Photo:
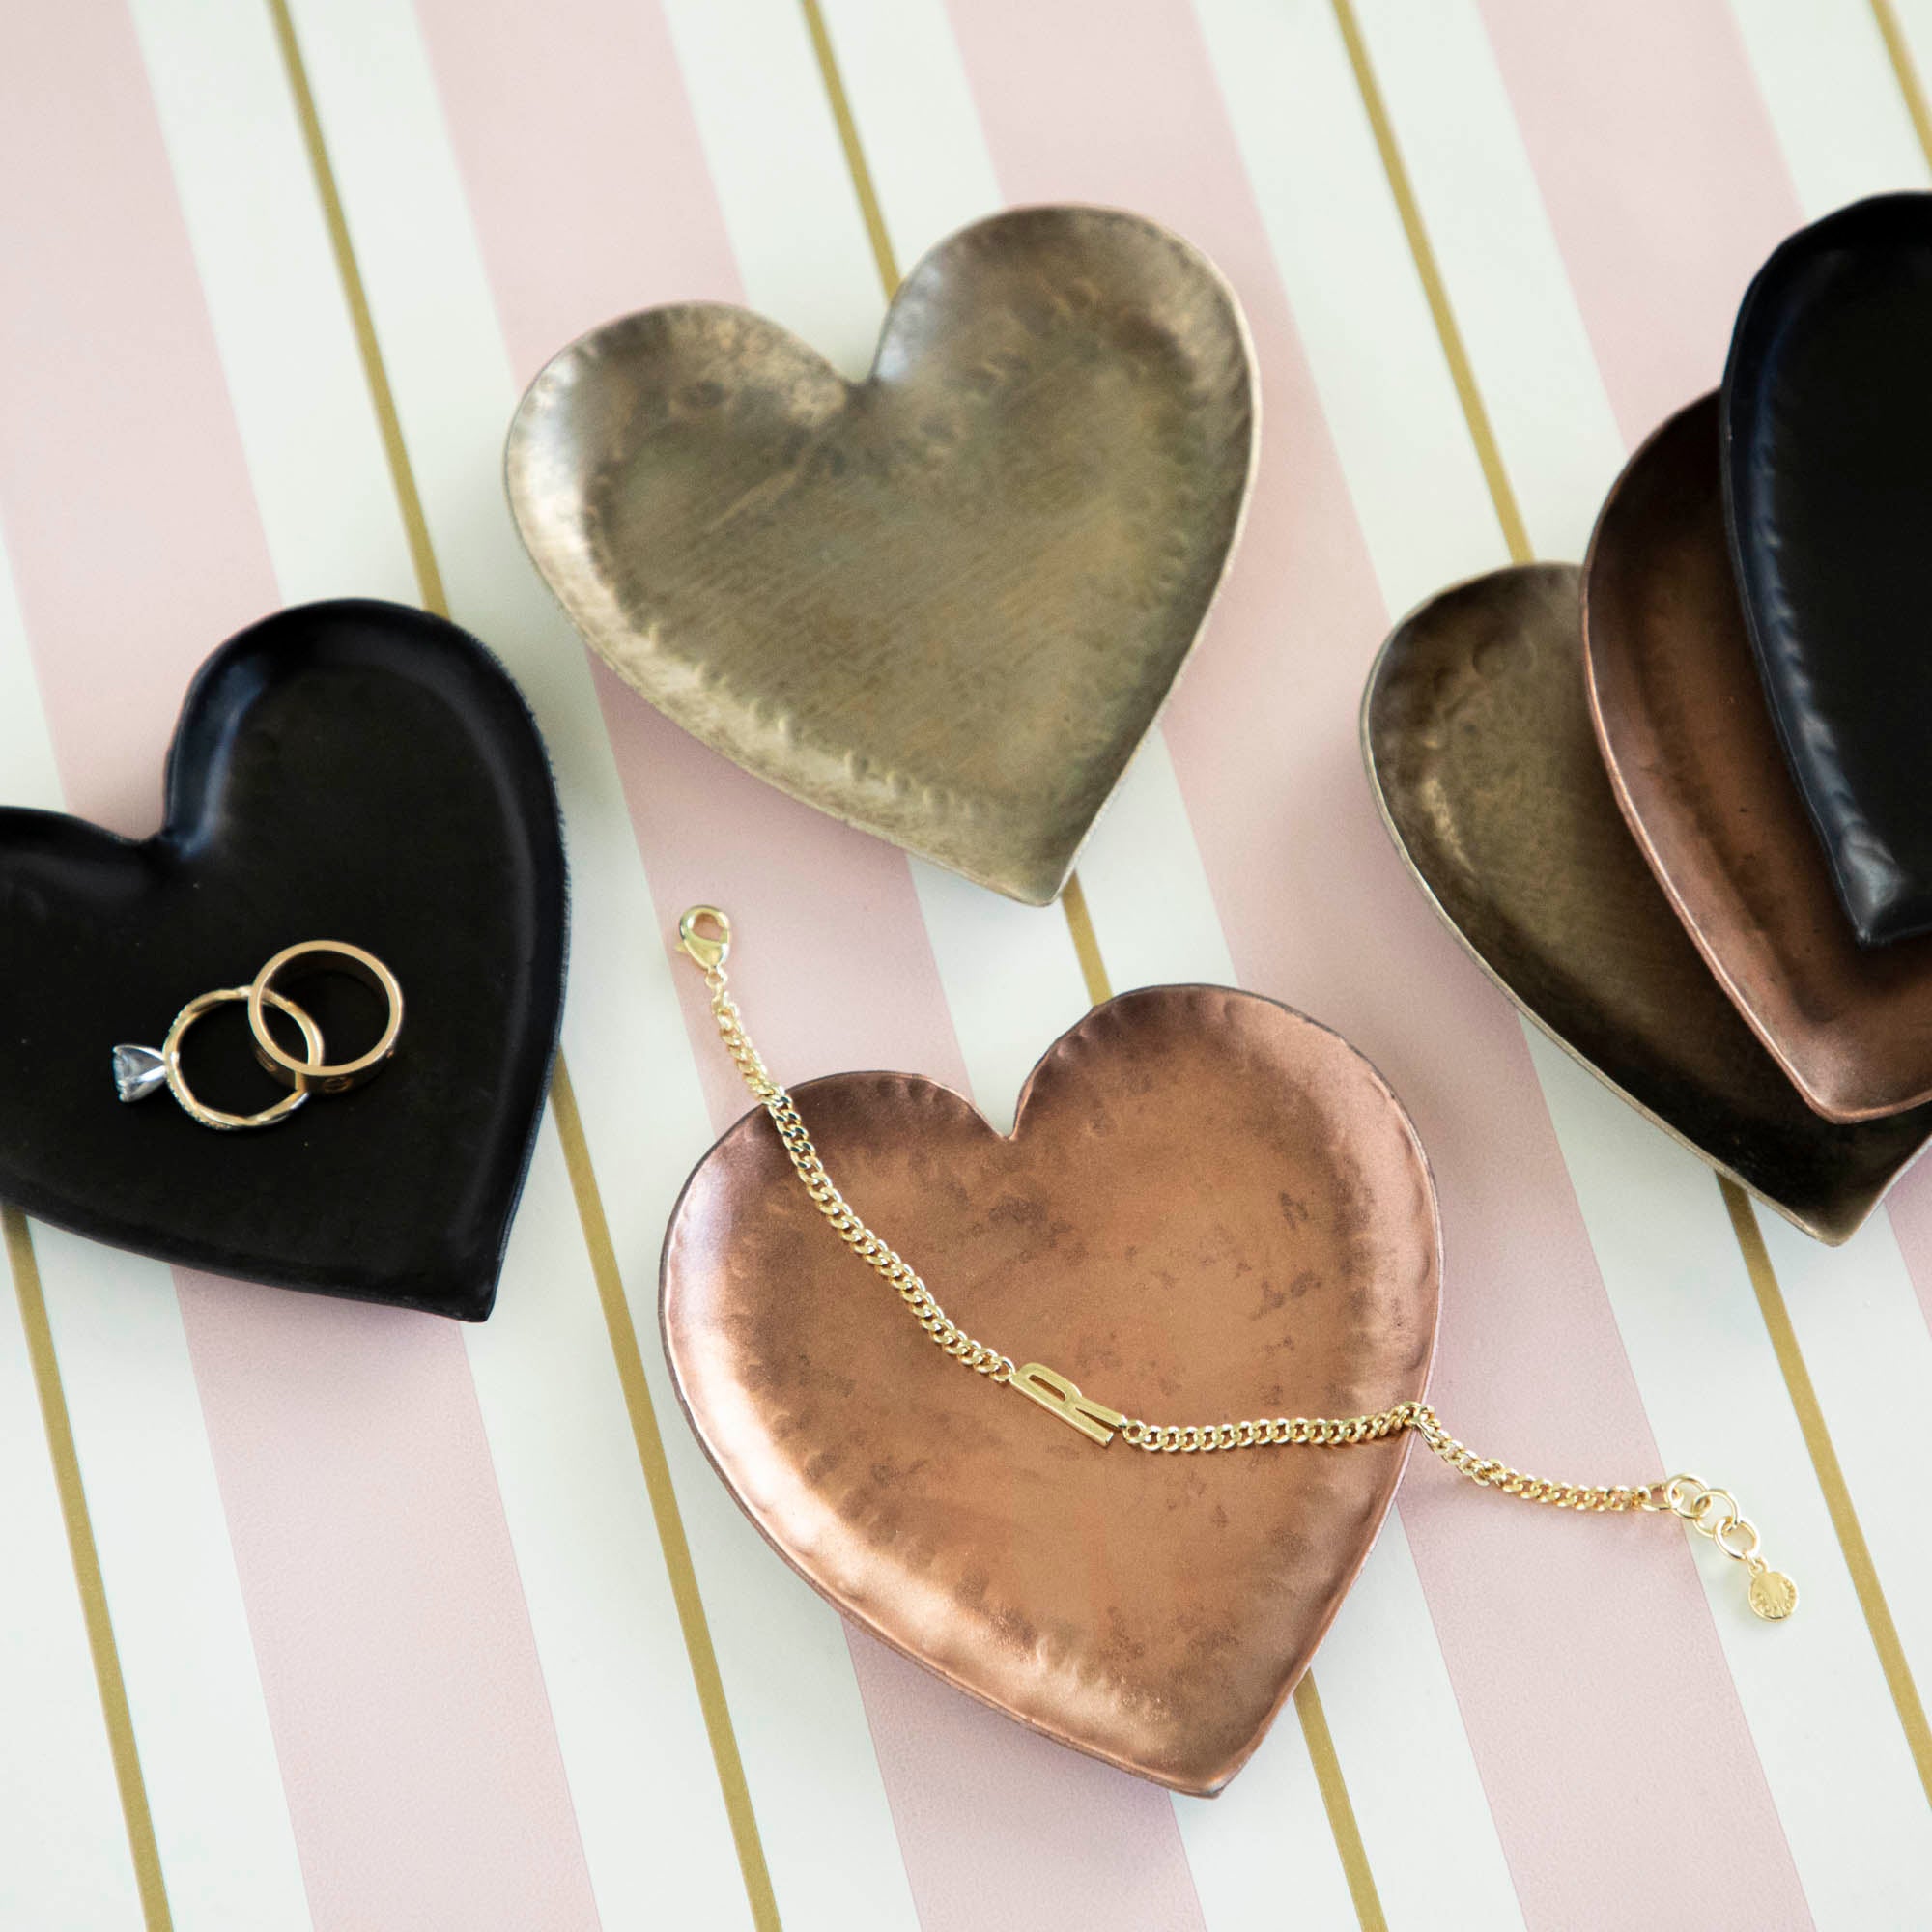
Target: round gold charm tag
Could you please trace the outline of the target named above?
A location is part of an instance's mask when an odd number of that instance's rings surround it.
[[[1748,1596],[1750,1607],[1757,1616],[1769,1621],[1780,1621],[1790,1616],[1795,1609],[1798,1598],[1797,1587],[1790,1577],[1782,1573],[1767,1569],[1757,1572],[1751,1578]]]

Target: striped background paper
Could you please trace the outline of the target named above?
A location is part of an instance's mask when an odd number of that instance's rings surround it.
[[[0,799],[152,830],[164,745],[187,673],[225,636],[280,603],[367,593],[445,610],[502,652],[538,708],[567,803],[578,909],[563,1057],[494,1321],[478,1329],[195,1277],[7,1217],[0,1361],[0,1926],[24,1932],[530,1932],[530,1928],[1181,1929],[1932,1926],[1932,1555],[1918,1423],[1932,1385],[1932,1174],[1834,1253],[1758,1214],[1520,1022],[1429,914],[1378,827],[1354,749],[1358,687],[1391,619],[1448,581],[1525,556],[1573,557],[1629,448],[1717,377],[1743,283],[1780,235],[1854,196],[1928,184],[1929,0],[68,0],[0,13]],[[667,938],[691,899],[728,904],[749,937],[739,985],[781,1075],[907,1066],[959,1085],[1000,1120],[1037,1052],[1102,991],[1176,978],[1242,982],[1345,1030],[1404,1094],[1437,1165],[1450,1260],[1436,1393],[1454,1426],[1492,1455],[1591,1478],[1695,1466],[1735,1486],[1805,1595],[1791,1626],[1756,1625],[1729,1565],[1650,1521],[1579,1520],[1499,1503],[1421,1460],[1306,1686],[1225,1798],[1178,1800],[1022,1733],[847,1628],[765,1548],[708,1472],[678,1416],[655,1340],[656,1251],[679,1180],[742,1102]],[[1240,291],[1263,363],[1264,453],[1248,531],[1205,645],[1094,838],[1066,911],[1018,909],[792,805],[683,738],[587,660],[522,557],[497,485],[500,436],[521,386],[564,340],[621,311],[690,297],[755,305],[858,374],[899,271],[949,230],[1005,205],[1069,198],[1144,210],[1208,249]]]

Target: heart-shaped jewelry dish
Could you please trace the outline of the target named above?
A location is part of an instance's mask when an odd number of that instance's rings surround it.
[[[543,1104],[562,1003],[567,895],[558,809],[545,752],[522,695],[485,647],[441,618],[385,604],[346,600],[283,611],[242,633],[208,660],[190,687],[168,759],[163,830],[133,843],[74,818],[28,810],[0,810],[0,1198],[53,1224],[166,1261],[234,1277],[481,1320],[488,1314]],[[407,1015],[395,1059],[365,1088],[311,1102],[270,1130],[211,1133],[161,1095],[130,1107],[117,1100],[109,1057],[118,1042],[157,1040],[193,995],[245,983],[282,947],[317,938],[349,940],[385,960],[405,989]],[[253,1063],[240,1006],[206,1021],[187,1049],[202,1096],[236,1094],[250,1110],[282,1094]],[[338,1000],[334,982],[313,980],[300,993],[335,1043],[376,1033],[380,1009]]]
[[[1505,992],[1553,1039],[1641,1112],[1805,1232],[1833,1245],[1848,1239],[1932,1136],[1932,1106],[1855,1124],[1833,1124],[1810,1109],[1715,980],[1627,827],[1595,740],[1580,637],[1580,572],[1567,564],[1509,568],[1443,592],[1407,616],[1384,644],[1366,690],[1361,728],[1371,782],[1392,838],[1444,921]]]
[[[1786,240],[1755,277],[1741,308],[1722,388],[1723,474],[1732,554],[1755,656],[1789,764],[1822,840],[1841,904],[1862,945],[1876,947],[1932,931],[1932,812],[1927,810],[1926,746],[1932,739],[1932,654],[1925,646],[1925,598],[1919,584],[1932,515],[1932,389],[1926,349],[1932,338],[1932,194],[1887,195],[1845,208]]]
[[[1041,208],[998,214],[941,242],[909,273],[890,306],[870,375],[852,384],[796,337],[754,314],[716,303],[665,306],[610,323],[565,349],[539,373],[517,411],[506,444],[506,486],[525,545],[573,621],[616,672],[683,728],[790,795],[1017,899],[1043,905],[1059,895],[1087,835],[1160,709],[1205,621],[1237,533],[1256,460],[1259,392],[1246,328],[1235,294],[1205,257],[1149,220],[1096,208]]]
[[[700,1442],[738,1502],[788,1563],[839,1609],[939,1676],[1050,1737],[1177,1790],[1211,1795],[1245,1762],[1308,1662],[1375,1540],[1403,1468],[1406,1437],[1363,1447],[1173,1456],[1095,1443],[946,1356],[820,1218],[761,1110],[731,1127],[691,1177],[668,1229],[661,1277],[664,1340],[679,1395]],[[804,1084],[794,1098],[845,1199],[923,1273],[954,1321],[1019,1361],[1037,1356],[1096,1398],[1153,1421],[1362,1412],[1423,1395],[1435,1343],[1441,1254],[1433,1182],[1410,1122],[1374,1068],[1335,1034],[1271,1001],[1222,988],[1177,985],[1124,994],[1093,1010],[1048,1051],[1027,1083],[1012,1136],[1001,1136],[957,1094],[915,1075],[849,1074]]]
[[[1605,763],[1629,824],[1689,933],[1747,1021],[1814,1110],[1835,1122],[1879,1118],[1932,1101],[1932,937],[1861,949],[1846,920],[1759,687],[1731,566],[1720,482],[1718,399],[1713,395],[1670,419],[1635,455],[1606,499],[1584,570],[1584,631],[1591,703]]]

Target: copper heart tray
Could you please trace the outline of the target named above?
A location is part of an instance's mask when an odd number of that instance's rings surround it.
[[[1373,1544],[1402,1472],[1405,1444],[1182,1456],[1096,1443],[950,1359],[818,1216],[761,1111],[727,1131],[686,1184],[666,1240],[661,1299],[667,1354],[692,1426],[723,1479],[779,1553],[837,1606],[916,1662],[1048,1736],[1180,1791],[1213,1793],[1244,1763],[1305,1667]],[[1422,1394],[1433,1353],[1441,1266],[1434,1188],[1411,1124],[1378,1074],[1338,1036],[1270,1001],[1216,987],[1155,987],[1097,1007],[1048,1051],[1030,1079],[1009,1139],[949,1089],[916,1076],[863,1072],[798,1088],[799,1109],[844,1198],[918,1268],[954,1321],[1018,1361],[1043,1360],[1094,1397],[1153,1421],[1361,1412]]]
[[[1446,923],[1506,993],[1556,1042],[1694,1152],[1807,1233],[1834,1245],[1853,1235],[1932,1134],[1932,1107],[1859,1124],[1835,1125],[1810,1110],[1714,980],[1626,827],[1598,751],[1587,698],[1580,635],[1579,571],[1553,563],[1504,570],[1444,592],[1413,611],[1384,643],[1366,690],[1361,729],[1370,776],[1389,833]]]
[[[792,796],[1018,899],[1050,902],[1195,644],[1237,534],[1255,461],[1260,392],[1236,296],[1205,257],[1149,220],[1100,209],[1040,208],[993,216],[942,242],[910,272],[891,305],[870,375],[855,385],[779,326],[737,308],[702,303],[657,308],[609,324],[562,351],[534,380],[508,432],[506,484],[525,545],[573,621],[618,674],[686,730]]]
[[[1605,760],[1620,804],[1654,871],[1719,981],[1813,1110],[1844,1122],[1897,1113],[1932,1101],[1932,939],[1902,939],[1883,948],[1861,949],[1842,914],[1829,867],[1784,757],[1759,682],[1731,567],[1720,485],[1718,401],[1713,395],[1670,419],[1634,457],[1604,506],[1584,570],[1584,627],[1590,698]]]

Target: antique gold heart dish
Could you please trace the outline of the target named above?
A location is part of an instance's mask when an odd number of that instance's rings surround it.
[[[1001,1135],[959,1094],[918,1076],[862,1072],[802,1084],[796,1105],[852,1204],[921,1256],[952,1319],[1041,1358],[1010,1378],[1031,1402],[960,1368],[960,1349],[936,1348],[827,1226],[762,1109],[740,1120],[696,1168],[676,1209],[664,1251],[662,1310],[668,1359],[698,1439],[744,1509],[790,1565],[841,1610],[940,1676],[1050,1737],[1182,1792],[1212,1794],[1246,1761],[1308,1662],[1379,1531],[1405,1463],[1404,1436],[1341,1448],[1172,1456],[1102,1447],[1111,1432],[1067,1410],[1123,1421],[1079,1389],[1192,1419],[1225,1411],[1344,1414],[1423,1397],[1435,1337],[1441,1256],[1434,1187],[1410,1121],[1370,1064],[1332,1032],[1268,1000],[1224,988],[1170,985],[1124,994],[1093,1010],[1048,1051],[1028,1082],[1012,1135]]]
[[[915,267],[890,306],[870,374],[855,384],[776,324],[728,305],[674,304],[611,322],[569,346],[541,371],[517,411],[506,446],[506,486],[526,546],[567,612],[616,672],[684,729],[792,796],[1019,900],[1049,903],[1172,687],[1207,618],[1240,524],[1257,454],[1258,386],[1245,326],[1233,290],[1201,254],[1147,219],[1094,208],[1038,208],[1002,214],[960,231]]]

